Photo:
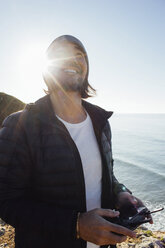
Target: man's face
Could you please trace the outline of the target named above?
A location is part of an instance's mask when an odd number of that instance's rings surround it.
[[[65,42],[65,45],[64,43],[55,47],[51,53],[48,59],[49,59],[49,64],[47,68],[47,72],[49,77],[51,77],[51,81],[53,81],[54,85],[58,87],[58,88],[61,87],[65,90],[70,91],[77,91],[82,85],[85,79],[87,72],[87,63],[85,57],[86,56],[79,48],[76,44]]]

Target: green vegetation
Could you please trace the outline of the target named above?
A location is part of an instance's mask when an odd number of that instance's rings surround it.
[[[25,103],[24,103],[18,99],[10,95],[0,92],[0,126],[1,126],[4,119],[9,115],[14,112],[24,109],[25,105]]]
[[[153,234],[151,230],[148,230],[143,233],[148,237],[153,236]]]

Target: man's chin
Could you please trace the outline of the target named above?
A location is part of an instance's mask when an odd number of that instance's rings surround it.
[[[80,92],[81,89],[83,84],[84,80],[79,80],[79,82],[67,82],[60,84],[60,86],[63,90],[68,92],[69,91]]]

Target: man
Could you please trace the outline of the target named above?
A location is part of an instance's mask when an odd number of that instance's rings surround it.
[[[113,163],[111,147],[111,135],[108,119],[112,114],[81,99],[89,97],[91,93],[96,91],[88,84],[88,58],[84,47],[80,41],[72,36],[64,35],[53,41],[47,50],[48,63],[43,73],[44,79],[48,87],[47,95],[33,104],[28,105],[23,111],[10,115],[4,122],[0,134],[0,217],[15,228],[15,248],[45,248],[49,247],[72,248],[78,248],[83,247],[94,248],[105,245],[104,247],[125,241],[127,236],[135,237],[135,233],[125,228],[107,221],[105,217],[115,218],[120,213],[111,209],[119,208],[127,202],[136,207],[142,203],[130,193],[128,189],[117,181],[113,173]]]

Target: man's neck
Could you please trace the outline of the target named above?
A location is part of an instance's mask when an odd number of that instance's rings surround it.
[[[80,94],[78,92],[74,92],[70,91],[70,92],[57,91],[50,94],[50,97],[55,114],[59,116],[62,119],[70,123],[79,123],[85,120],[86,118],[86,114],[84,109],[82,105],[82,102]]]

